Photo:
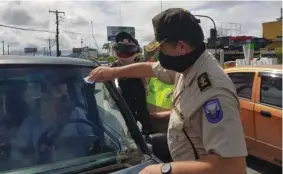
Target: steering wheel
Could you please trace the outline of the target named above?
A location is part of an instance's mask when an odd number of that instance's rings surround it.
[[[66,122],[52,127],[48,129],[40,135],[38,140],[37,143],[38,150],[38,155],[37,164],[43,164],[47,162],[51,159],[51,155],[52,149],[55,145],[55,143],[59,138],[64,140],[65,139],[71,140],[73,138],[78,138],[82,139],[82,137],[89,140],[91,139],[92,143],[89,147],[94,146],[94,143],[97,144],[101,145],[100,141],[101,137],[97,135],[96,129],[98,131],[97,126],[96,126],[91,122],[85,119],[73,118],[69,118]],[[90,126],[93,130],[94,135],[90,136],[73,136],[61,138],[60,137],[66,125],[70,124],[71,123],[81,123]],[[72,146],[72,143],[68,145]],[[76,143],[80,143],[82,142],[78,142]]]

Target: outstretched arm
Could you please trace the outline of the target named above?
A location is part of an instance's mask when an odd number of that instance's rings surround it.
[[[173,84],[175,79],[175,72],[167,70],[161,67],[161,66],[159,62],[142,62],[140,63],[136,63],[125,66],[119,67],[112,67],[114,68],[106,67],[98,67],[93,70],[92,71],[89,75],[89,79],[88,80],[92,82],[96,81],[97,82],[101,82],[111,80],[115,78],[131,78],[152,77],[156,77],[160,79],[162,81],[167,83],[168,84]]]
[[[145,62],[141,63],[136,63],[125,66],[117,67],[111,67],[113,68],[105,67],[100,67],[96,68],[90,73],[89,78],[90,81],[95,81],[97,82],[102,81],[106,81],[111,80],[115,78],[124,78],[126,77],[131,78],[150,77],[154,76],[153,69],[153,63]]]

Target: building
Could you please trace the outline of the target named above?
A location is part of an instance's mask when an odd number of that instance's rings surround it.
[[[264,48],[260,50],[262,58],[263,57],[267,57],[274,58],[278,56],[275,54],[282,54],[282,7],[281,9],[281,17],[279,18],[275,21],[267,22],[262,24],[263,33],[263,37],[268,40],[269,40],[269,44]]]
[[[242,52],[243,50],[243,45],[248,44],[254,44],[254,47],[255,51],[259,51],[260,49],[265,47],[268,45],[268,41],[267,39],[250,36],[227,36],[223,37],[218,37],[216,40],[216,45],[218,49],[224,49],[224,51],[235,51]],[[213,41],[209,38],[208,39],[207,48],[212,49],[214,49],[214,45]]]
[[[84,47],[82,51],[82,55],[85,57],[92,58],[97,58],[98,57],[98,53],[97,49],[90,48],[88,47]]]
[[[89,48],[90,47],[86,47],[82,48],[73,48],[73,57],[82,58],[96,58],[98,57],[98,53],[97,49]]]
[[[263,32],[263,38],[273,41],[277,39],[282,37],[282,20],[277,20],[279,21],[275,21],[267,22],[262,24]]]
[[[24,54],[26,55],[30,55],[35,56],[38,50],[36,47],[27,47],[29,48],[24,48]]]

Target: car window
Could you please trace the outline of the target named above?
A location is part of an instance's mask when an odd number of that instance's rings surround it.
[[[99,113],[101,116],[101,122],[106,125],[104,126],[110,130],[113,130],[114,132],[119,134],[120,141],[124,141],[128,142],[125,144],[130,145],[134,145],[135,149],[136,147],[127,127],[122,115],[120,111],[110,94],[106,87],[103,83],[96,83],[95,86],[95,97],[97,102]]]
[[[261,81],[260,100],[261,103],[267,104],[278,107],[282,108],[282,77],[263,76],[262,75]]]
[[[123,158],[126,158],[134,152],[140,152],[131,136],[121,113],[103,83],[89,84],[83,81],[83,77],[87,76],[92,69],[87,68],[65,67],[46,67],[32,68],[22,68],[0,69],[0,171],[10,170],[15,171],[43,166],[39,168],[46,170],[55,166],[64,166],[68,165],[70,160],[77,160],[76,163],[81,164],[81,158],[89,157],[89,161],[106,161],[110,159],[122,158],[119,155],[124,151]],[[141,152],[140,155],[135,155],[135,161],[143,156]],[[119,162],[114,159],[113,163]],[[54,165],[58,163],[59,161],[61,165]]]
[[[254,77],[255,73],[249,72],[242,72],[240,73],[228,73],[228,75],[233,82],[236,88],[237,94],[240,97],[247,99],[251,99],[253,84]]]

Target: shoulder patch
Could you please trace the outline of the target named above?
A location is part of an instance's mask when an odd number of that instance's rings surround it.
[[[205,102],[203,106],[204,111],[207,119],[210,123],[216,123],[220,122],[223,118],[223,112],[220,104],[219,99],[215,98],[217,99],[213,99]]]
[[[208,88],[212,86],[208,76],[207,72],[202,73],[199,77],[198,75],[198,87],[199,87],[201,91],[203,91]]]

